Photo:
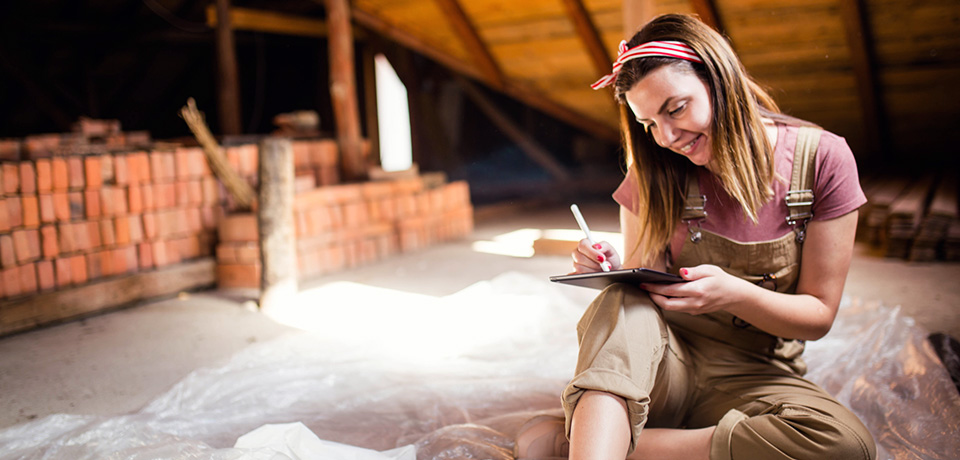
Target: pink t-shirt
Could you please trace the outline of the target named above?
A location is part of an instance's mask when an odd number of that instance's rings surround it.
[[[759,221],[757,225],[745,217],[742,206],[724,191],[717,178],[705,168],[696,167],[701,193],[707,197],[705,208],[708,215],[701,225],[703,229],[738,242],[757,242],[777,239],[794,229],[785,221],[789,213],[784,201],[789,183],[799,127],[778,124],[778,139],[774,154],[776,171],[785,181],[775,180],[772,187],[776,196],[761,208],[758,214]],[[815,160],[815,176],[813,214],[812,220],[826,220],[838,217],[853,211],[865,204],[867,200],[860,186],[855,158],[845,139],[825,130],[821,136]],[[637,184],[634,172],[630,171],[613,195],[615,201],[635,214],[637,210]],[[673,254],[677,254],[686,235],[686,223],[681,223],[675,234],[672,246]]]

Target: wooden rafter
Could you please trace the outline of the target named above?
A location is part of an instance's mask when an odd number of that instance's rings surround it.
[[[216,0],[216,6],[218,17],[225,18],[216,26],[216,49],[218,76],[218,102],[221,130],[221,134],[241,134],[241,111],[239,91],[239,79],[237,66],[236,53],[232,28],[228,18],[230,6],[229,0]]]
[[[696,13],[703,22],[722,34],[725,34],[724,29],[717,13],[716,5],[714,0],[691,0],[691,3]]]
[[[228,16],[234,30],[243,30],[301,36],[314,37],[326,37],[328,33],[326,21],[295,16],[286,14],[254,9],[235,7],[230,7]],[[218,20],[215,5],[209,5],[206,10],[206,16],[207,26],[216,27]]]
[[[360,25],[422,54],[434,60],[457,73],[494,86],[485,76],[474,67],[436,48],[417,37],[389,23],[374,15],[352,7],[352,18]],[[515,82],[508,81],[500,89],[503,93],[574,126],[578,127],[600,138],[616,142],[620,140],[617,129],[607,123],[591,118],[553,101],[537,89]]]
[[[841,15],[844,25],[854,73],[856,79],[868,154],[886,154],[883,150],[888,144],[885,140],[885,112],[879,97],[874,61],[870,44],[870,34],[863,9],[862,0],[842,0],[840,4]]]
[[[564,4],[567,10],[568,15],[573,23],[578,36],[584,44],[591,59],[599,75],[604,75],[609,72],[612,66],[612,61],[609,55],[604,48],[602,40],[596,27],[590,17],[589,13],[584,6],[582,0],[564,0]]]
[[[477,30],[457,0],[435,0],[457,35],[463,43],[473,60],[487,81],[497,88],[505,87],[505,79],[499,66],[480,36]]]
[[[654,17],[655,11],[655,0],[623,0],[622,13],[624,38],[628,40],[648,21]]]

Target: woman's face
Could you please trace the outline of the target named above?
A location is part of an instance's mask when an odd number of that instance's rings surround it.
[[[624,96],[636,119],[652,137],[657,144],[687,158],[696,165],[705,166],[712,160],[712,144],[711,140],[712,110],[708,88],[704,82],[693,73],[679,69],[671,65],[667,65],[654,70],[634,85]]]

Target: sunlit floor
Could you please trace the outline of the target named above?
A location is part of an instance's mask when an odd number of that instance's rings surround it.
[[[576,224],[565,205],[519,208],[490,217],[480,211],[476,230],[470,238],[391,258],[373,266],[358,268],[301,284],[301,305],[275,312],[269,319],[238,296],[215,292],[194,293],[0,340],[0,429],[56,413],[115,415],[137,410],[197,368],[218,365],[252,343],[266,341],[305,329],[331,336],[365,334],[372,338],[397,341],[396,353],[439,358],[456,350],[416,341],[418,324],[402,324],[404,304],[431,309],[437,298],[457,293],[479,281],[489,280],[509,271],[545,278],[570,271],[570,257],[560,251],[564,240],[578,237]],[[866,300],[879,300],[888,305],[901,305],[905,314],[915,317],[920,327],[960,335],[960,263],[913,264],[872,255],[868,247],[858,247],[846,288],[847,295]],[[376,321],[380,329],[347,330],[332,322],[320,324],[310,321],[308,304],[339,305],[346,309],[359,296],[382,303],[379,315],[394,316],[396,328],[382,326],[391,322]],[[618,229],[616,208],[608,204],[579,203],[598,239]],[[432,321],[470,321],[483,331],[483,317],[455,318],[437,310]],[[533,244],[538,239],[552,243],[546,250],[556,255],[534,254]],[[456,330],[459,334],[469,334],[470,328]],[[485,340],[481,336],[458,339]]]

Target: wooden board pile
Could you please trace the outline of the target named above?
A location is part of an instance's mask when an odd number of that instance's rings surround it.
[[[869,201],[861,212],[859,237],[879,249],[888,257],[902,258],[913,261],[958,260],[958,247],[960,235],[957,200],[958,190],[956,176],[947,174],[940,177],[928,176],[911,181],[900,178],[877,179],[865,181],[864,189]]]

